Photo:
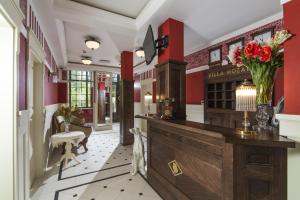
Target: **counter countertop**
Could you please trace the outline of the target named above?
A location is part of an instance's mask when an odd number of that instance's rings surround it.
[[[249,145],[265,146],[274,147],[291,148],[295,148],[295,142],[287,138],[280,136],[277,131],[262,131],[254,135],[243,135],[237,134],[235,129],[216,126],[205,124],[198,123],[190,121],[184,120],[163,120],[155,116],[156,115],[150,116],[138,115],[134,117],[143,119],[163,125],[167,125],[176,128],[186,130],[192,133],[196,134],[200,134],[216,138],[217,139],[224,139],[228,143],[233,143]]]

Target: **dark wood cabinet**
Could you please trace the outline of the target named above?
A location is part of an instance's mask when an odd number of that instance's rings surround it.
[[[170,60],[164,63],[156,65],[156,81],[157,79],[156,88],[156,96],[157,114],[160,115],[162,114],[162,108],[161,101],[167,98],[174,98],[175,101],[174,106],[173,114],[175,118],[186,119],[186,77],[185,73],[186,69],[186,62],[179,62]]]
[[[129,129],[134,128],[134,81],[132,80],[124,80],[120,81],[120,143],[123,145],[129,145],[133,144],[133,139],[134,141],[133,134],[129,133]]]
[[[238,67],[230,65],[225,66],[217,66],[213,67],[206,72],[205,79],[205,123],[213,125],[234,128],[241,127],[243,117],[243,113],[235,111],[235,91],[236,87],[240,85],[244,79],[251,80],[251,75],[249,71],[244,67]],[[250,113],[250,118],[252,123],[255,123],[255,113]]]
[[[241,136],[235,133],[235,129],[219,127],[182,120],[161,120],[155,117],[150,117],[138,116],[147,120],[147,178],[152,187],[166,200],[183,200],[187,199],[200,200],[287,200],[287,148],[293,148],[296,144],[292,141],[280,136],[276,133],[269,131],[260,133],[255,136]],[[170,167],[170,163],[176,163],[175,167]]]

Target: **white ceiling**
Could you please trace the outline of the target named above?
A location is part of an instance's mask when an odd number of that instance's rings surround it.
[[[66,37],[66,42],[68,61],[71,62],[80,62],[82,56],[87,56],[92,58],[93,64],[104,65],[118,66],[119,62],[119,57],[116,57],[120,51],[115,44],[108,32],[101,29],[102,28],[89,27],[82,25],[69,22],[64,23],[65,30],[65,34],[69,37]],[[84,42],[87,36],[96,37],[101,43],[99,48],[95,50],[91,50],[87,48]],[[102,62],[99,60],[106,60],[110,62]]]
[[[185,53],[189,53],[206,46],[218,38],[253,23],[283,11],[279,0],[199,0],[190,0],[186,1],[180,0],[75,0],[42,0],[32,0],[37,11],[44,31],[56,59],[60,66],[66,66],[68,62],[80,62],[83,50],[87,50],[86,55],[91,56],[95,64],[100,65],[104,65],[119,66],[120,58],[120,52],[127,50],[131,51],[142,44],[148,25],[151,24],[156,36],[158,26],[170,17],[184,22],[185,26]],[[84,41],[87,36],[95,36],[101,40],[101,45],[99,49],[95,51],[88,51],[84,45]],[[100,59],[110,60],[110,63],[100,63]],[[141,59],[135,58],[135,63],[141,62]]]
[[[150,0],[71,0],[82,4],[83,4],[95,7],[100,9],[109,11],[118,14],[130,17],[131,18],[136,18],[149,1]]]

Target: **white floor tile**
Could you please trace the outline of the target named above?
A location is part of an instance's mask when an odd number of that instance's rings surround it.
[[[113,131],[92,132],[88,142],[88,152],[84,152],[83,148],[78,149],[77,157],[82,163],[78,165],[73,161],[68,162],[68,167],[61,172],[61,180],[58,179],[60,165],[58,161],[61,155],[59,150],[54,150],[53,160],[50,161],[52,164],[46,174],[42,179],[36,181],[32,189],[31,199],[34,200],[128,200],[140,200],[138,199],[152,200],[161,199],[140,175],[133,176],[128,172],[131,170],[132,146],[119,146],[119,125],[113,125]],[[54,199],[55,193],[58,190],[58,199]],[[144,137],[143,140],[146,142]]]

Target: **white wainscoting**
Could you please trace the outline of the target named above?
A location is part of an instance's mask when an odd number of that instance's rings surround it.
[[[17,199],[21,200],[22,199],[29,199],[30,193],[30,175],[29,171],[30,167],[29,162],[29,113],[28,109],[23,111],[19,111],[18,120],[18,131],[17,144],[16,148],[17,154],[16,153],[17,161],[16,165],[17,173]]]
[[[44,155],[43,166],[45,166],[44,169],[45,171],[48,164],[50,156],[52,152],[52,149],[50,149],[51,145],[50,142],[50,138],[52,134],[53,129],[52,124],[52,119],[54,114],[57,110],[59,108],[59,104],[53,104],[55,105],[51,105],[45,106],[45,110],[44,115],[45,116],[44,125],[43,138],[44,148],[43,150],[45,154]]]
[[[296,148],[294,149],[289,149],[288,152],[288,200],[298,200],[300,195],[299,190],[300,171],[299,173],[300,165],[300,115],[276,114],[276,118],[279,120],[280,124],[280,135],[286,136],[291,139],[296,141]]]
[[[142,114],[141,107],[141,103],[139,102],[134,102],[134,116],[141,114]],[[142,126],[142,122],[141,119],[134,118],[134,127],[136,128],[140,128],[140,130]]]
[[[52,149],[50,149],[51,143],[50,145],[49,139],[52,133],[52,118],[54,113],[58,108],[60,104],[56,104],[52,105],[46,106],[45,105],[43,113],[43,119],[41,120],[43,128],[42,136],[40,140],[33,139],[30,133],[30,113],[28,110],[20,111],[18,118],[18,125],[17,150],[17,171],[18,183],[17,188],[18,194],[18,199],[30,199],[30,188],[33,184],[34,180],[43,176],[47,166],[51,153]],[[34,155],[39,155],[34,161],[33,163],[31,162],[32,156],[36,156]],[[40,172],[32,173],[32,171],[40,170],[39,169],[43,170]],[[36,159],[41,158],[43,159]]]
[[[187,103],[186,108],[187,120],[201,123],[204,123],[204,105],[188,104]]]
[[[142,115],[140,114],[144,115],[145,114],[146,106],[142,105],[144,104],[140,102],[134,102],[134,115]],[[142,131],[146,131],[146,126],[147,128],[146,121],[144,120],[135,118],[134,121],[134,126],[141,129]],[[156,113],[156,104],[154,103],[153,102],[150,106],[150,113]]]

